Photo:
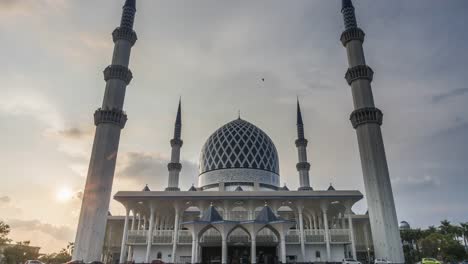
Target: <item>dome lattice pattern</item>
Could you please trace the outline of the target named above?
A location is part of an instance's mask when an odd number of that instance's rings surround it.
[[[279,174],[279,164],[277,151],[271,139],[260,129],[254,125],[241,119],[237,119],[221,127],[210,136],[202,149],[200,160],[200,174],[214,170],[234,168],[246,168],[264,170]]]

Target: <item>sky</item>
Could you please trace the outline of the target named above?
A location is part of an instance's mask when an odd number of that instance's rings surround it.
[[[340,9],[341,1],[297,0],[222,1],[214,0],[186,1],[179,0],[161,1],[139,0],[135,27],[139,39],[133,49],[130,66],[135,78],[127,89],[125,107],[129,120],[122,133],[113,190],[141,190],[147,183],[152,190],[164,190],[167,180],[167,167],[178,99],[182,96],[183,132],[181,188],[188,189],[197,179],[199,153],[208,136],[222,125],[236,118],[239,110],[244,119],[258,126],[270,136],[279,151],[281,180],[291,189],[297,188],[295,133],[296,95],[300,98],[306,131],[312,187],[317,190],[326,189],[331,182],[337,190],[359,190],[365,194],[356,135],[348,118],[353,109],[351,91],[344,78],[347,67],[346,53],[339,40],[343,25]],[[93,112],[101,105],[105,85],[101,71],[110,64],[113,46],[111,32],[119,23],[123,0],[0,0],[0,77],[2,81],[0,88],[0,166],[2,170],[0,181],[0,218],[10,224],[13,241],[29,240],[46,252],[58,251],[74,238],[94,133]],[[376,106],[384,112],[383,134],[399,220],[406,220],[414,227],[426,227],[447,219],[456,223],[468,221],[467,201],[468,169],[468,88],[466,34],[468,1],[462,0],[398,0],[386,1],[354,0],[359,24],[367,34],[364,46],[367,62],[375,71],[373,90]],[[357,214],[366,212],[366,201],[362,200],[352,208]],[[123,212],[123,206],[112,200],[111,211],[115,216]]]

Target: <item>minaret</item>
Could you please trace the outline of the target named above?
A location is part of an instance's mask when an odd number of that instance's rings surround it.
[[[82,202],[73,255],[73,260],[81,260],[85,262],[100,261],[105,234],[107,218],[119,143],[120,134],[127,120],[127,116],[123,110],[123,106],[126,88],[132,79],[132,73],[128,68],[131,49],[137,39],[136,33],[133,31],[133,27],[136,10],[135,0],[126,0],[124,7],[120,26],[112,34],[115,45],[111,65],[104,70],[104,77],[106,85],[102,106],[94,114],[94,120],[96,127],[95,135]]]
[[[304,133],[304,128],[301,111],[300,107],[299,100],[297,100],[297,134],[298,138],[295,142],[298,152],[298,157],[299,161],[296,166],[299,173],[300,186],[297,190],[302,191],[312,190],[310,183],[309,175],[310,165],[307,160],[307,149],[308,142],[306,138],[305,140]]]
[[[169,175],[168,182],[168,186],[165,191],[180,191],[179,186],[179,175],[182,168],[180,161],[180,150],[184,142],[181,139],[181,130],[182,126],[181,113],[181,100],[179,100],[178,110],[176,118],[174,132],[174,136],[170,143],[172,148],[171,157],[171,161],[168,165]]]
[[[365,33],[357,25],[353,4],[351,0],[342,0],[342,12],[344,19],[345,30],[341,36],[341,41],[347,51],[349,67],[345,77],[352,90],[355,111],[350,116],[351,123],[356,130],[357,135],[369,212],[375,254],[375,258],[384,258],[394,263],[404,263],[404,258],[392,190],[380,126],[382,125],[383,115],[381,111],[375,107],[371,86],[374,72],[366,65],[363,47]]]

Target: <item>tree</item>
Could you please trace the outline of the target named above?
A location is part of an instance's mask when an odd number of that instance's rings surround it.
[[[72,257],[71,256],[69,253],[69,250],[65,248],[63,248],[57,253],[47,254],[40,257],[40,260],[45,263],[50,264],[59,264],[66,263],[70,261]]]
[[[466,223],[460,223],[461,229],[461,231],[465,247],[465,248],[468,252],[468,222],[464,222]]]
[[[23,242],[19,242],[15,245],[14,246],[6,247],[3,252],[5,263],[10,264],[24,263],[25,261],[33,259],[37,259],[39,255],[39,248],[29,246],[29,241],[25,241]]]
[[[2,221],[0,221],[0,245],[3,245],[8,243],[12,240],[8,239],[8,236],[10,232],[10,226],[6,224]]]

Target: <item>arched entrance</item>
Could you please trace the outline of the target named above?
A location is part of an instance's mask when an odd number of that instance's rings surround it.
[[[221,246],[222,240],[221,233],[211,225],[200,231],[199,236],[199,244],[201,247],[201,257],[202,263],[221,263],[221,253],[222,251]]]
[[[278,245],[280,240],[280,236],[278,232],[273,228],[268,225],[263,228],[259,230],[256,236],[256,249],[257,255],[256,253],[257,264],[262,264],[279,263]]]
[[[250,263],[250,246],[251,240],[250,235],[246,229],[241,226],[237,226],[229,233],[227,238],[228,246],[228,255],[227,264],[245,264]]]

